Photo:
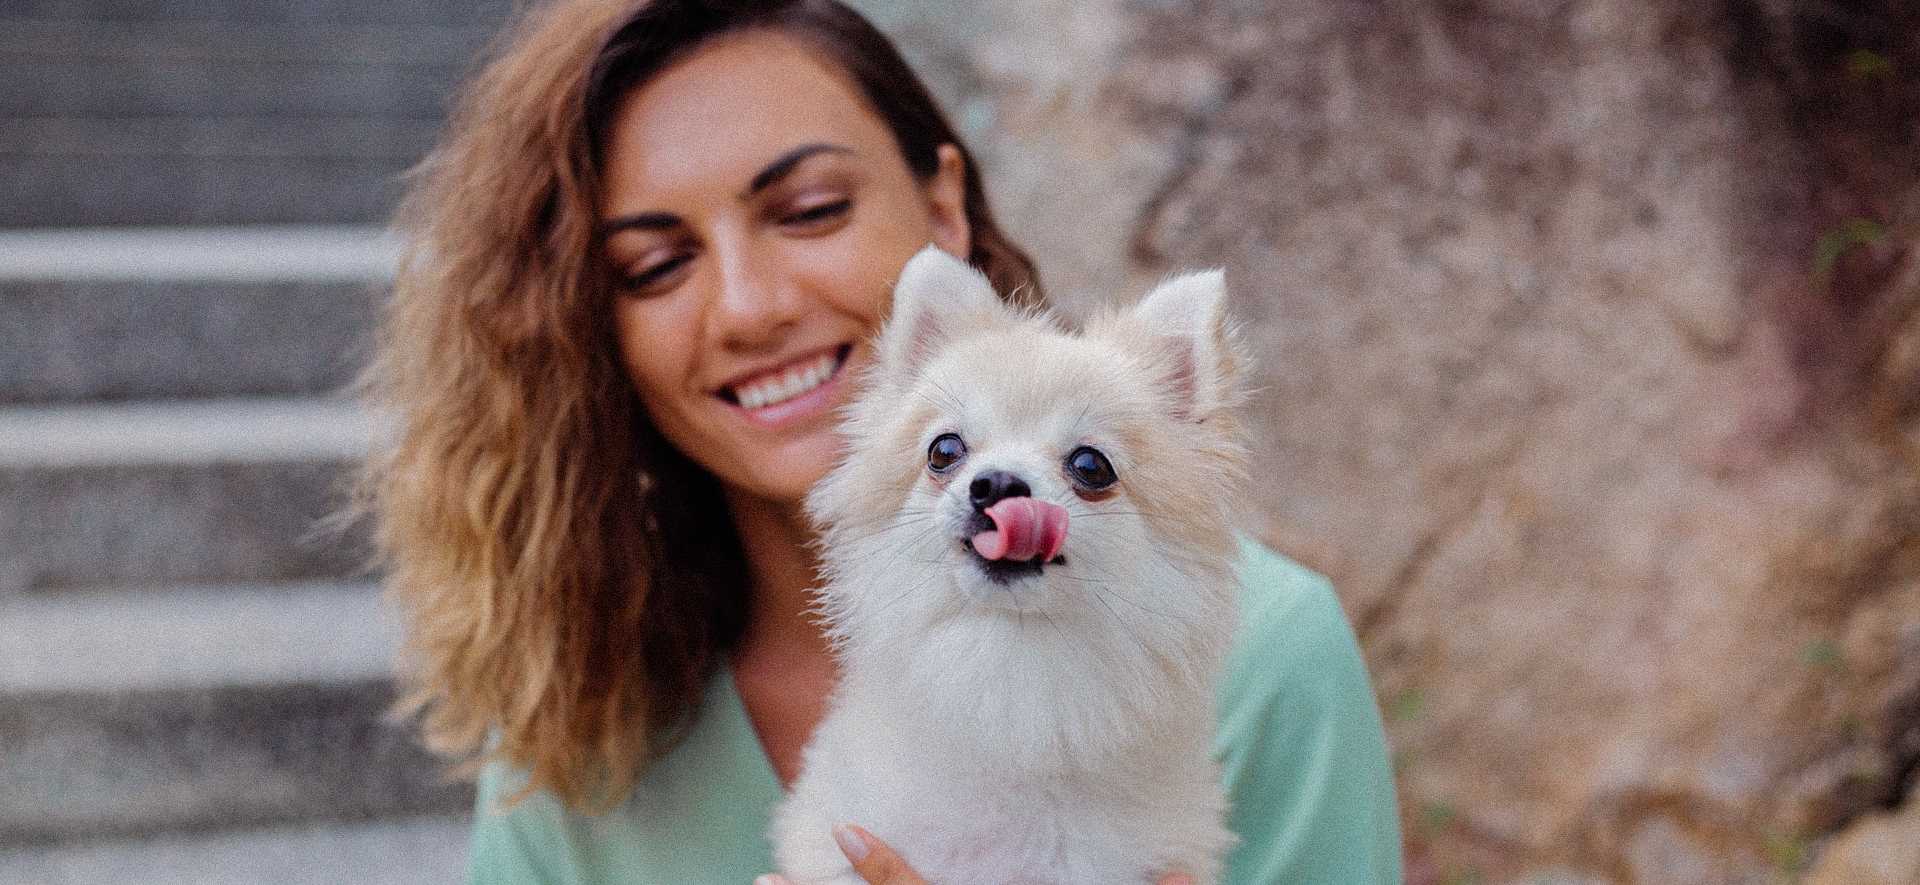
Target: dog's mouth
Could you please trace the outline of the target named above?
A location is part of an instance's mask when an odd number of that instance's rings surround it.
[[[987,559],[974,550],[971,538],[962,538],[961,545],[975,565],[991,580],[1000,584],[1012,583],[1017,580],[1041,576],[1046,566],[1063,566],[1068,563],[1064,553],[1058,554],[1051,559],[1043,561],[1039,558],[1027,560]]]
[[[1005,543],[1003,539],[989,539],[999,541],[992,557],[976,548],[974,539],[1006,528],[986,513],[976,512],[968,522],[965,533],[960,539],[960,544],[970,560],[994,583],[1005,584],[1042,575],[1046,566],[1065,566],[1068,558],[1055,547],[1052,551],[1042,550],[1029,558],[1012,558],[1005,556]]]

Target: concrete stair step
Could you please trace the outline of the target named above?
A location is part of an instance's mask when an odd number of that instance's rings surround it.
[[[0,127],[0,227],[111,225],[377,222],[386,219],[402,190],[401,176],[430,149],[439,122],[408,119],[240,119],[210,118],[46,118],[5,120]]]
[[[0,652],[0,689],[13,695],[58,693],[71,694],[210,689],[249,683],[353,683],[388,677],[398,637],[383,610],[377,583],[324,581],[235,586],[104,589],[55,597],[21,597],[0,604],[0,633],[9,639]]]
[[[381,428],[378,422],[348,402],[326,399],[238,399],[189,402],[140,402],[85,406],[22,406],[0,409],[0,598],[12,594],[113,585],[244,582],[345,576],[357,573],[367,560],[362,534],[321,532],[315,524],[341,507],[346,478]]]
[[[384,612],[376,585],[316,582],[300,584],[100,591],[51,597],[15,597],[0,604],[0,757],[0,846],[47,844],[88,836],[198,831],[296,821],[355,820],[425,813],[455,813],[470,806],[470,788],[449,784],[404,728],[386,719],[396,631]]]
[[[515,5],[511,0],[8,0],[0,19],[23,21],[95,21],[139,23],[212,22],[240,25],[286,23],[408,24],[462,25],[482,20],[497,20]]]
[[[459,72],[491,34],[493,21],[454,26],[284,23],[237,26],[229,22],[131,23],[104,21],[8,21],[0,34],[0,116],[19,118],[66,116],[97,118],[192,116],[236,117],[437,118],[444,114],[447,96]]]
[[[388,821],[277,827],[137,840],[98,840],[0,853],[0,881],[22,885],[95,885],[136,881],[145,885],[454,885],[464,880],[471,826],[469,817],[456,815],[400,819]]]
[[[332,0],[310,4],[289,0],[97,0],[25,0],[0,7],[0,227],[100,224],[363,222],[385,219],[401,190],[400,177],[432,146],[451,95],[509,9],[507,0],[461,3],[454,0]]]
[[[376,226],[42,229],[0,231],[0,404],[164,397],[173,398],[315,394],[343,389],[364,360],[373,318],[399,260],[399,246]]]

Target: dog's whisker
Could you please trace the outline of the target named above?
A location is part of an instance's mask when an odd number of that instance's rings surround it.
[[[942,395],[944,399],[934,404],[953,412],[961,412],[961,399],[938,380],[928,382],[932,387]]]
[[[1048,624],[1061,639],[1071,643],[1069,636],[1058,624],[1045,609],[1041,609],[1038,613]]]
[[[868,613],[865,619],[869,621],[873,620],[900,601],[916,593],[934,580],[938,575],[930,574],[919,582],[895,594],[889,599],[885,601],[877,608]]]
[[[907,545],[902,545],[896,549],[894,554],[883,567],[885,569],[890,569],[910,547]],[[938,564],[937,558],[933,560],[928,560],[921,558],[916,558],[914,561],[921,565],[930,567]]]
[[[918,515],[910,519],[899,520],[886,526],[882,526],[860,534],[847,536],[845,540],[856,543],[882,536],[901,529],[912,527],[930,522],[935,518],[937,514],[929,513]]]
[[[1102,585],[1098,588],[1103,594],[1154,616],[1187,624],[1194,623],[1194,619],[1187,616],[1172,614],[1146,605],[1118,592],[1110,585]]]
[[[938,504],[930,504],[920,508],[906,508],[901,510],[878,515],[864,519],[843,522],[839,524],[842,528],[869,525],[875,522],[884,522],[894,518],[902,513],[921,512],[933,512]]]
[[[1154,616],[1183,623],[1194,623],[1193,618],[1159,610],[1138,601],[1119,591],[1115,575],[1099,566],[1092,565],[1092,558],[1082,559],[1080,567],[1103,580],[1093,580],[1086,578],[1078,578],[1096,591]],[[1060,575],[1061,578],[1076,579],[1070,575]]]
[[[1092,409],[1092,402],[1083,403],[1080,410],[1071,424],[1073,426],[1082,426]]]
[[[885,524],[876,526],[871,523],[843,527],[837,534],[838,538],[854,541],[862,541],[900,528],[917,524],[933,518],[935,514],[931,513],[910,514],[907,518],[891,520]],[[862,530],[856,534],[848,529]]]
[[[1091,518],[1099,516],[1135,516],[1146,520],[1177,524],[1199,528],[1210,529],[1214,527],[1209,523],[1187,517],[1128,510],[1091,510],[1077,514],[1076,518]]]
[[[1103,586],[1097,583],[1090,583],[1091,595],[1108,613],[1113,622],[1126,629],[1126,624],[1106,600]]]
[[[1105,603],[1103,589],[1105,588],[1095,587],[1095,598],[1100,600],[1112,618],[1115,625],[1128,636],[1130,640],[1140,647],[1150,647],[1151,643],[1139,633],[1128,619],[1120,617],[1117,612]]]

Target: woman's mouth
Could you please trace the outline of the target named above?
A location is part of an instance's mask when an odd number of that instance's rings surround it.
[[[727,387],[722,390],[722,397],[749,411],[777,406],[794,400],[818,388],[833,378],[844,364],[850,351],[850,345],[843,345],[835,350],[774,373],[770,373],[743,384]]]

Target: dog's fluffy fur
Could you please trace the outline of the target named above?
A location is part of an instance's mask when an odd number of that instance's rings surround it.
[[[842,679],[804,756],[802,773],[775,817],[773,836],[779,865],[799,883],[861,884],[830,836],[838,823],[861,824],[896,848],[924,876],[935,883],[1151,883],[1173,871],[1214,882],[1228,844],[1217,768],[1207,750],[1214,729],[1213,686],[1233,634],[1235,529],[1247,456],[1235,415],[1241,362],[1223,318],[1220,272],[1171,277],[1130,310],[1098,319],[1084,335],[1069,335],[1044,316],[1016,314],[969,266],[930,247],[906,266],[872,367],[848,418],[849,454],[809,497],[809,511],[822,526],[826,579],[821,601],[842,663]],[[1035,500],[1066,506],[1071,517],[1064,547],[1054,563],[998,572],[965,543],[984,524],[968,493],[971,480],[989,469],[1024,478]],[[1076,483],[1068,464],[1083,445],[1105,454],[1119,480],[1103,492]],[[964,440],[966,456],[943,473],[929,469],[929,444],[946,432]]]

